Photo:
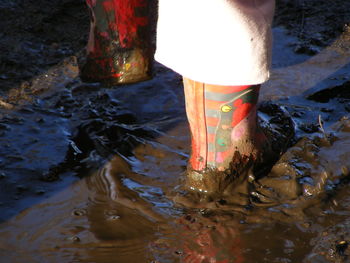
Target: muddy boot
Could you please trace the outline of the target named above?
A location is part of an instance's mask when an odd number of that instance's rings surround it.
[[[150,79],[154,49],[151,44],[149,9],[149,0],[86,0],[88,6],[90,10],[91,23],[89,39],[87,49],[87,56],[85,64],[81,67],[81,80],[89,82],[106,82],[113,85],[137,82]]]
[[[191,190],[208,194],[223,192],[235,182],[240,175],[253,167],[256,162],[262,159],[262,154],[268,146],[267,140],[263,132],[261,132],[257,124],[257,105],[260,85],[246,86],[225,86],[211,85],[190,80],[184,78],[184,84],[186,104],[186,109],[192,137],[192,153],[189,161],[186,185]]]

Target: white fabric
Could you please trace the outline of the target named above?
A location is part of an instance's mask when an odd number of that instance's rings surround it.
[[[155,56],[156,60],[187,78],[209,84],[226,85],[250,85],[264,83],[269,77],[269,70],[271,58],[271,46],[272,42],[271,31],[271,26],[275,5],[274,0],[159,0],[159,14],[157,30],[157,48]]]

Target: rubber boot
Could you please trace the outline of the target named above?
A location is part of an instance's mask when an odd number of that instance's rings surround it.
[[[89,38],[87,49],[87,55],[86,62],[81,69],[81,80],[88,82],[106,82],[114,85],[119,84],[132,83],[146,80],[151,78],[152,63],[154,50],[151,43],[150,24],[150,15],[149,0],[86,0],[90,13],[91,22]]]
[[[260,85],[247,86],[227,86],[211,85],[184,78],[184,85],[186,105],[186,110],[192,137],[192,152],[189,161],[187,179],[186,185],[192,190],[207,193],[222,191],[237,177],[241,171],[254,163],[260,156],[260,147],[266,139],[263,133],[259,131],[257,124],[257,104],[259,93]]]

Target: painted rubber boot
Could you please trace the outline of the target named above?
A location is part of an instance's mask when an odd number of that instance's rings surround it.
[[[216,192],[223,192],[245,170],[253,166],[256,161],[261,158],[262,148],[263,144],[267,141],[265,136],[259,129],[257,123],[257,105],[260,85],[246,86],[225,86],[211,85],[194,81],[184,78],[184,85],[186,104],[186,110],[192,137],[192,153],[189,161],[186,185],[188,189],[209,194]]]
[[[87,49],[87,55],[86,62],[81,69],[81,80],[88,82],[106,82],[113,85],[137,82],[149,79],[151,78],[152,63],[154,50],[151,43],[150,24],[150,15],[149,0],[85,0],[90,10],[91,23],[89,39]]]

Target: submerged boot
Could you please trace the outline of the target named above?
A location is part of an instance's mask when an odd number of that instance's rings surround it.
[[[192,137],[192,151],[188,167],[187,181],[186,184],[189,189],[200,192],[209,193],[224,191],[227,186],[245,169],[250,168],[261,156],[266,139],[265,135],[259,129],[257,123],[257,104],[260,85],[244,86],[227,86],[211,85],[194,81],[184,78],[184,85],[186,104],[186,110]]]
[[[89,82],[101,81],[113,84],[120,84],[137,82],[150,79],[153,54],[154,49],[151,44],[150,23],[150,15],[149,0],[85,0],[90,10],[91,23],[89,39],[87,49],[87,55],[86,62],[81,69],[81,80]]]

